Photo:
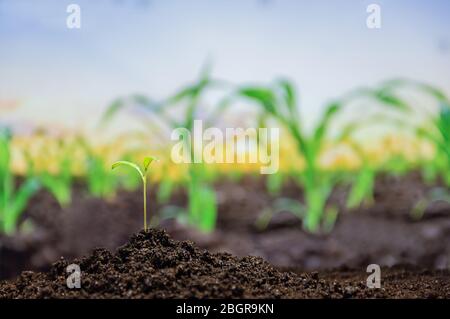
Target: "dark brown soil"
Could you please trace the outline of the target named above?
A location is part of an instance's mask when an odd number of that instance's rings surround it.
[[[48,273],[23,272],[16,280],[0,283],[0,298],[438,298],[450,298],[450,273],[445,271],[427,271],[423,272],[393,269],[382,270],[382,289],[370,289],[366,287],[366,274],[362,271],[346,271],[318,273],[298,273],[278,271],[260,257],[246,257],[239,259],[229,254],[221,253],[214,254],[197,248],[190,242],[180,242],[170,239],[163,230],[151,230],[147,233],[141,232],[133,236],[127,244],[120,248],[113,254],[104,249],[96,249],[90,257],[72,261],[81,267],[81,289],[68,289],[66,284],[68,260],[62,259],[53,265]]]
[[[411,216],[412,207],[431,189],[421,179],[418,173],[402,177],[383,176],[378,179],[375,189],[375,202],[373,206],[360,208],[353,211],[347,211],[344,206],[345,190],[339,189],[333,195],[332,201],[342,208],[334,230],[329,234],[314,235],[303,232],[300,220],[291,214],[282,213],[274,217],[267,229],[260,231],[254,226],[259,213],[273,202],[264,190],[264,184],[247,178],[241,185],[224,182],[218,190],[219,197],[226,199],[219,208],[219,228],[213,235],[202,235],[173,223],[163,224],[175,239],[192,239],[201,246],[214,251],[226,251],[240,256],[251,255],[261,256],[272,264],[284,267],[297,267],[307,270],[330,269],[344,267],[360,267],[373,263],[388,266],[407,264],[436,269],[450,269],[450,205],[442,203],[436,203],[430,206],[419,221]],[[302,199],[302,191],[292,183],[283,190],[281,196],[296,199]]]
[[[375,205],[350,212],[343,210],[339,217],[335,228],[330,234],[312,235],[304,232],[298,219],[288,213],[277,215],[266,230],[260,231],[255,226],[255,222],[262,210],[272,204],[275,198],[266,192],[263,179],[247,177],[237,184],[229,181],[220,181],[217,186],[219,205],[219,217],[217,230],[212,234],[201,234],[171,220],[164,221],[162,225],[174,239],[193,240],[199,246],[214,252],[228,252],[241,257],[248,255],[260,256],[275,266],[299,268],[306,270],[320,270],[347,267],[362,269],[372,262],[385,267],[406,264],[431,269],[450,269],[450,206],[443,204],[432,205],[420,220],[413,219],[410,214],[413,205],[423,196],[430,187],[424,184],[417,173],[403,177],[380,177],[375,188]],[[77,258],[90,253],[96,246],[113,250],[126,243],[128,238],[142,227],[141,214],[142,207],[141,194],[120,192],[116,198],[109,201],[90,198],[79,185],[74,191],[72,205],[61,209],[48,193],[41,192],[32,201],[25,214],[34,225],[33,232],[10,238],[0,236],[0,278],[12,278],[24,270],[48,270],[52,262],[63,256],[67,259]],[[297,199],[302,199],[302,191],[291,182],[282,191],[281,196]],[[186,195],[179,190],[171,200],[170,205],[186,206]],[[345,189],[340,189],[333,196],[332,202],[342,206]],[[162,207],[154,203],[156,190],[152,187],[149,208],[153,213]]]

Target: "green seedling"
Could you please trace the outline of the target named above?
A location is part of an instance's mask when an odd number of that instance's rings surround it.
[[[56,159],[59,169],[58,173],[54,174],[47,171],[38,171],[35,167],[35,160],[29,152],[25,151],[24,154],[28,164],[28,174],[35,177],[39,181],[43,188],[47,190],[57,201],[61,207],[66,207],[71,202],[72,194],[73,174],[72,170],[74,145],[70,145],[61,139],[58,144]],[[50,152],[45,145],[41,152],[46,153]]]
[[[87,160],[87,175],[86,177],[90,194],[97,197],[108,198],[112,197],[115,193],[117,186],[117,178],[113,176],[107,172],[104,159],[101,156],[90,154]]]
[[[203,232],[212,232],[215,228],[217,216],[217,204],[215,192],[207,183],[204,176],[204,167],[201,165],[191,167],[190,172],[190,178],[188,186],[188,194],[189,198],[188,209],[189,212],[188,217],[188,222],[190,225],[194,225]]]
[[[150,115],[147,122],[143,116],[138,119],[144,120],[145,127],[154,128],[155,125],[164,126],[162,132],[165,129],[172,131],[177,128],[185,128],[192,133],[194,120],[199,118],[199,108],[201,101],[205,94],[211,90],[223,87],[224,83],[211,78],[208,66],[201,72],[200,78],[195,82],[183,88],[161,102],[157,102],[143,95],[134,95],[124,98],[118,99],[110,105],[103,117],[102,123],[108,123],[122,108],[131,107],[138,108],[145,111]],[[209,174],[202,165],[194,164],[189,165],[189,179],[185,184],[188,194],[188,202],[187,219],[179,215],[179,220],[186,220],[193,226],[207,232],[213,230],[215,223],[217,207],[215,196],[212,196],[214,192],[210,186]],[[225,97],[213,111],[212,110],[205,120],[205,126],[211,126],[214,120],[217,119],[229,104],[229,100]],[[164,180],[160,186],[162,191],[158,199],[163,202],[167,200],[174,186],[170,181]],[[188,139],[183,139],[186,143],[186,149],[190,150],[190,154],[193,159],[194,155],[194,148]],[[173,212],[182,212],[183,210],[170,208],[170,213],[161,214],[165,216],[173,216]],[[171,116],[167,111],[182,106],[181,112],[173,112]],[[178,115],[182,114],[181,120],[173,115],[175,113]],[[158,118],[158,122],[153,120]],[[160,133],[161,129],[156,132]]]
[[[278,196],[280,194],[283,184],[285,177],[283,173],[279,173],[275,174],[270,174],[267,178],[266,183],[266,187],[270,195],[274,196]]]
[[[442,102],[439,111],[437,115],[428,119],[429,122],[424,126],[416,128],[416,133],[419,137],[427,140],[433,144],[436,152],[434,160],[426,163],[432,173],[431,173],[435,178],[439,173],[447,187],[450,187],[450,104],[447,102]]]
[[[404,102],[392,95],[390,91],[383,88],[378,90],[364,89],[355,90],[340,100],[328,104],[311,134],[306,133],[297,106],[297,96],[293,86],[288,80],[281,80],[276,82],[271,86],[252,86],[239,88],[235,95],[239,98],[244,98],[254,102],[267,117],[272,117],[286,129],[296,143],[298,153],[303,157],[305,163],[303,171],[299,179],[304,191],[304,213],[300,214],[296,213],[297,216],[301,215],[303,219],[303,227],[310,232],[316,232],[321,224],[326,230],[334,223],[337,213],[335,208],[327,204],[329,196],[339,180],[338,176],[332,172],[326,172],[319,166],[318,160],[326,142],[330,137],[328,133],[332,122],[344,107],[356,99],[363,98],[371,98],[385,105],[393,106],[397,108],[409,108]],[[345,126],[337,140],[350,136],[356,129],[368,123],[350,123]],[[359,189],[366,186],[369,174],[361,178]],[[358,194],[353,201],[362,196]],[[360,191],[364,196],[367,191]]]
[[[118,177],[118,187],[123,187],[125,190],[130,191],[134,191],[138,189],[139,188],[141,183],[141,179],[139,175],[135,174],[120,174]],[[123,160],[133,162],[133,159],[137,157],[136,153],[130,151],[126,151],[122,156]]]
[[[431,97],[436,101],[439,106],[437,112],[433,113],[424,108],[418,110],[420,117],[426,120],[418,124],[405,120],[397,120],[396,124],[401,127],[413,132],[419,139],[427,141],[434,146],[435,153],[432,160],[422,161],[424,178],[429,182],[435,180],[440,177],[448,189],[435,187],[427,194],[427,198],[419,200],[412,212],[413,217],[420,218],[431,203],[438,201],[449,201],[450,195],[447,191],[450,186],[450,99],[440,90],[427,84],[409,80],[401,79],[387,82],[385,86],[392,90],[397,90],[401,88],[406,88],[413,89]]]
[[[72,181],[73,180],[71,168],[71,162],[69,158],[65,158],[61,160],[59,167],[61,171],[55,175],[48,172],[41,172],[38,177],[43,187],[49,191],[55,198],[62,207],[66,207],[71,201]]]
[[[360,168],[358,172],[356,172],[356,176],[352,184],[350,192],[348,196],[346,206],[351,209],[359,207],[363,205],[369,206],[374,203],[373,193],[376,173],[375,169],[369,165],[363,164]]]
[[[412,168],[418,164],[414,163],[411,163],[404,155],[400,154],[395,154],[389,158],[383,163],[380,165],[379,170],[387,172],[396,176],[404,176],[407,172],[411,171]]]
[[[370,163],[369,159],[362,148],[355,142],[351,142],[350,144],[359,157],[362,163],[353,180],[351,187],[350,192],[348,196],[346,206],[351,209],[359,207],[363,205],[369,205],[373,204],[374,200],[373,195],[376,172],[375,167]]]
[[[157,199],[158,203],[163,204],[167,204],[171,197],[176,184],[173,179],[172,179],[168,173],[168,168],[166,164],[163,169],[164,173],[159,183],[158,188]]]
[[[127,161],[119,161],[115,162],[112,166],[112,170],[120,166],[127,166],[132,168],[137,171],[139,175],[141,178],[143,185],[143,199],[144,231],[146,232],[148,231],[147,222],[147,176],[149,169],[150,164],[157,158],[149,156],[151,157],[145,157],[143,161],[143,163],[142,170],[137,164]]]
[[[26,178],[25,180],[17,190],[14,187],[14,179],[10,168],[11,156],[10,144],[11,136],[8,130],[0,129],[0,232],[11,234],[15,232],[21,215],[26,207],[29,200],[36,192],[39,188],[39,184],[36,178]]]
[[[91,145],[83,138],[79,137],[77,141],[85,156],[85,176],[89,192],[92,196],[104,198],[109,198],[113,196],[118,186],[118,180],[117,176],[112,175],[107,168],[106,160],[100,155],[96,153]]]
[[[311,136],[305,134],[298,114],[296,93],[292,84],[286,80],[276,81],[273,87],[246,87],[239,89],[238,96],[251,100],[261,107],[261,110],[268,115],[273,117],[286,128],[296,143],[298,152],[303,156],[305,163],[305,168],[300,181],[304,188],[305,198],[304,212],[302,214],[296,213],[297,216],[302,216],[304,222],[303,225],[309,231],[314,232],[318,229],[323,213],[327,210],[326,203],[328,197],[333,187],[334,179],[332,175],[322,172],[318,165],[318,158],[330,121],[340,109],[340,104],[332,104],[328,106],[326,110]]]

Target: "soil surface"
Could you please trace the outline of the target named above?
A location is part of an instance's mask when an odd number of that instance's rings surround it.
[[[89,257],[73,260],[81,268],[81,289],[68,289],[66,283],[68,274],[65,268],[70,264],[65,258],[53,264],[48,273],[23,272],[16,280],[0,282],[0,298],[439,298],[450,298],[450,273],[446,271],[414,271],[394,268],[382,270],[382,286],[379,290],[366,288],[366,272],[344,270],[329,272],[296,273],[279,271],[259,257],[250,257],[238,258],[226,253],[213,253],[197,248],[192,242],[180,242],[173,240],[163,230],[152,230],[133,235],[128,243],[112,254],[107,249],[96,249]]]
[[[343,208],[332,233],[312,235],[304,232],[298,219],[287,212],[276,215],[265,230],[257,229],[255,223],[262,211],[273,204],[276,198],[283,197],[302,200],[302,190],[293,183],[287,183],[278,195],[270,195],[266,190],[265,181],[255,177],[246,177],[237,183],[225,180],[218,182],[216,188],[219,204],[219,209],[217,230],[211,234],[201,234],[173,220],[164,220],[161,225],[173,238],[181,240],[192,240],[200,247],[213,252],[228,252],[240,257],[248,255],[260,256],[276,267],[289,267],[305,270],[320,270],[344,267],[363,269],[369,264],[374,263],[383,266],[391,266],[407,264],[430,269],[450,269],[450,205],[441,203],[433,204],[419,221],[412,218],[410,212],[417,201],[424,197],[431,186],[426,185],[416,173],[404,177],[382,176],[378,179],[375,188],[375,205],[348,211],[344,208],[346,189],[341,187],[332,195],[331,202]],[[61,208],[51,195],[43,191],[33,198],[24,215],[33,226],[32,230],[13,237],[0,237],[0,279],[12,278],[24,270],[46,271],[54,261],[62,256],[71,259],[90,254],[96,247],[104,247],[112,251],[125,244],[130,236],[142,228],[142,202],[140,192],[121,192],[114,198],[107,201],[90,197],[81,185],[77,185],[73,192],[73,202],[67,207]],[[165,204],[157,204],[155,197],[158,188],[150,187],[149,212],[158,212]],[[184,192],[176,191],[168,204],[186,207],[187,198]]]

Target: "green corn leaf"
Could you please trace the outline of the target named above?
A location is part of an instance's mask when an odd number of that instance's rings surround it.
[[[399,98],[395,96],[387,89],[381,89],[374,92],[374,97],[379,101],[383,103],[394,107],[400,110],[405,111],[410,111],[410,108],[408,104],[403,101]]]
[[[406,79],[392,79],[394,80],[386,81],[383,86],[384,88],[405,87],[415,87],[421,89],[429,94],[435,98],[439,101],[448,101],[446,94],[441,90],[428,84]]]
[[[174,95],[168,98],[164,104],[166,105],[171,105],[176,104],[180,102],[185,99],[189,99],[191,100],[197,97],[207,87],[213,82],[210,79],[210,66],[206,65],[201,72],[199,81],[195,83],[187,86],[183,88]]]
[[[285,79],[281,79],[277,83],[283,92],[283,95],[286,102],[286,106],[287,106],[290,113],[292,115],[296,114],[297,110],[297,103],[295,90],[293,84],[289,81]]]
[[[109,106],[108,106],[101,119],[101,123],[102,125],[107,123],[107,122],[111,121],[114,116],[125,106],[124,100],[121,98],[114,100]]]
[[[32,178],[23,183],[15,195],[11,200],[8,206],[8,210],[4,218],[4,229],[5,233],[10,234],[15,231],[18,219],[25,208],[29,200],[35,193],[39,188],[39,183],[36,179]]]
[[[157,196],[157,199],[159,203],[167,203],[171,196],[172,195],[175,184],[171,178],[163,178],[163,179],[159,184]]]
[[[49,191],[56,199],[61,206],[66,206],[71,200],[71,183],[69,183],[61,176],[54,176],[46,172],[39,175],[39,179],[43,187]]]
[[[132,101],[136,104],[146,106],[150,108],[155,109],[156,104],[152,101],[146,96],[142,94],[133,94],[131,97],[131,101]]]
[[[445,93],[442,91],[430,85],[426,84],[420,84],[420,88],[421,87],[427,92],[433,96],[438,100],[442,102],[447,102],[448,104],[448,99]]]
[[[13,191],[13,181],[12,176],[10,170],[10,142],[11,136],[8,130],[0,127],[0,225],[4,225],[4,221],[7,217],[8,211],[8,207]]]
[[[447,106],[443,104],[444,105],[441,105],[438,117],[439,128],[447,132],[442,132],[445,133],[446,133],[446,135],[450,134],[449,129],[450,131],[450,107]]]
[[[179,92],[167,99],[164,105],[168,106],[170,105],[174,105],[181,102],[181,101],[185,99],[190,98],[197,96],[204,84],[194,84],[196,85],[188,86],[180,90]]]
[[[279,195],[281,191],[283,185],[284,179],[283,174],[279,173],[275,173],[277,174],[270,174],[267,178],[266,183],[266,187],[270,194],[274,196]]]
[[[370,167],[366,166],[361,169],[357,175],[356,180],[353,184],[347,202],[347,208],[355,208],[359,206],[364,202],[371,203],[373,200],[373,190],[375,179],[375,172]]]
[[[274,212],[272,209],[268,208],[264,208],[256,220],[255,223],[256,228],[260,231],[265,230],[268,226],[270,222],[274,216]]]
[[[428,128],[424,127],[420,127],[415,130],[416,135],[419,137],[424,138],[432,142],[436,147],[442,151],[450,158],[450,150],[443,140],[443,139],[438,137],[429,130]]]
[[[243,88],[238,91],[239,95],[250,99],[262,106],[265,111],[271,114],[276,116],[278,113],[276,107],[276,98],[274,94],[271,90],[260,87],[249,87],[247,88]]]
[[[307,209],[305,218],[303,222],[303,227],[308,231],[313,232],[317,232],[320,225],[321,219],[324,213],[325,209],[326,201],[328,197],[328,193],[323,191],[321,187],[313,187],[305,188],[306,204]]]
[[[217,207],[215,193],[214,191],[206,187],[202,187],[199,195],[200,203],[201,215],[199,222],[199,229],[205,232],[210,232],[214,230],[217,217]]]
[[[303,218],[305,216],[306,210],[306,206],[299,202],[299,201],[288,198],[281,197],[283,198],[277,198],[274,202],[273,207],[274,213],[279,213],[284,211],[292,214],[299,218]]]
[[[4,130],[0,130],[0,177],[4,176],[10,169],[10,137],[8,133]]]
[[[330,233],[334,227],[335,224],[338,216],[339,211],[337,207],[331,206],[333,207],[328,207],[325,209],[323,221],[323,226],[322,226],[325,233]]]
[[[342,105],[338,102],[333,102],[326,107],[325,113],[324,113],[315,130],[314,137],[314,141],[318,142],[322,141],[330,125],[330,123],[334,116],[336,116],[341,108]]]
[[[136,106],[144,110],[152,113],[157,114],[170,125],[177,127],[175,122],[171,119],[166,116],[162,113],[163,110],[166,105],[162,103],[157,103],[153,101],[149,98],[144,95],[140,94],[135,94],[128,97],[116,99],[115,101],[108,106],[102,117],[100,121],[100,125],[103,126],[110,122],[121,110],[125,109],[130,106]]]
[[[113,195],[117,186],[118,179],[113,175],[110,174],[106,169],[105,163],[101,157],[90,154],[87,163],[87,172],[86,170],[88,186],[90,192],[93,196],[104,197],[109,197]]]
[[[191,181],[189,184],[188,195],[189,200],[188,201],[188,223],[192,225],[196,225],[199,218],[200,211],[201,207],[200,202],[201,201],[200,194],[197,183],[195,181]]]

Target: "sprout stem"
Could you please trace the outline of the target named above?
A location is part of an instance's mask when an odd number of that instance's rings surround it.
[[[146,192],[146,187],[147,181],[146,183],[146,179],[144,176],[143,181],[143,194],[144,212],[144,230],[146,233],[148,229],[147,226],[147,203],[146,196],[147,190]]]
[[[137,164],[127,161],[119,161],[115,162],[112,166],[112,170],[113,169],[119,166],[123,165],[131,167],[136,170],[139,174],[142,180],[143,184],[143,192],[144,214],[144,231],[146,232],[148,231],[147,222],[147,187],[147,178],[148,168],[152,161],[156,159],[155,157],[145,157],[143,163],[143,169],[140,168]]]

